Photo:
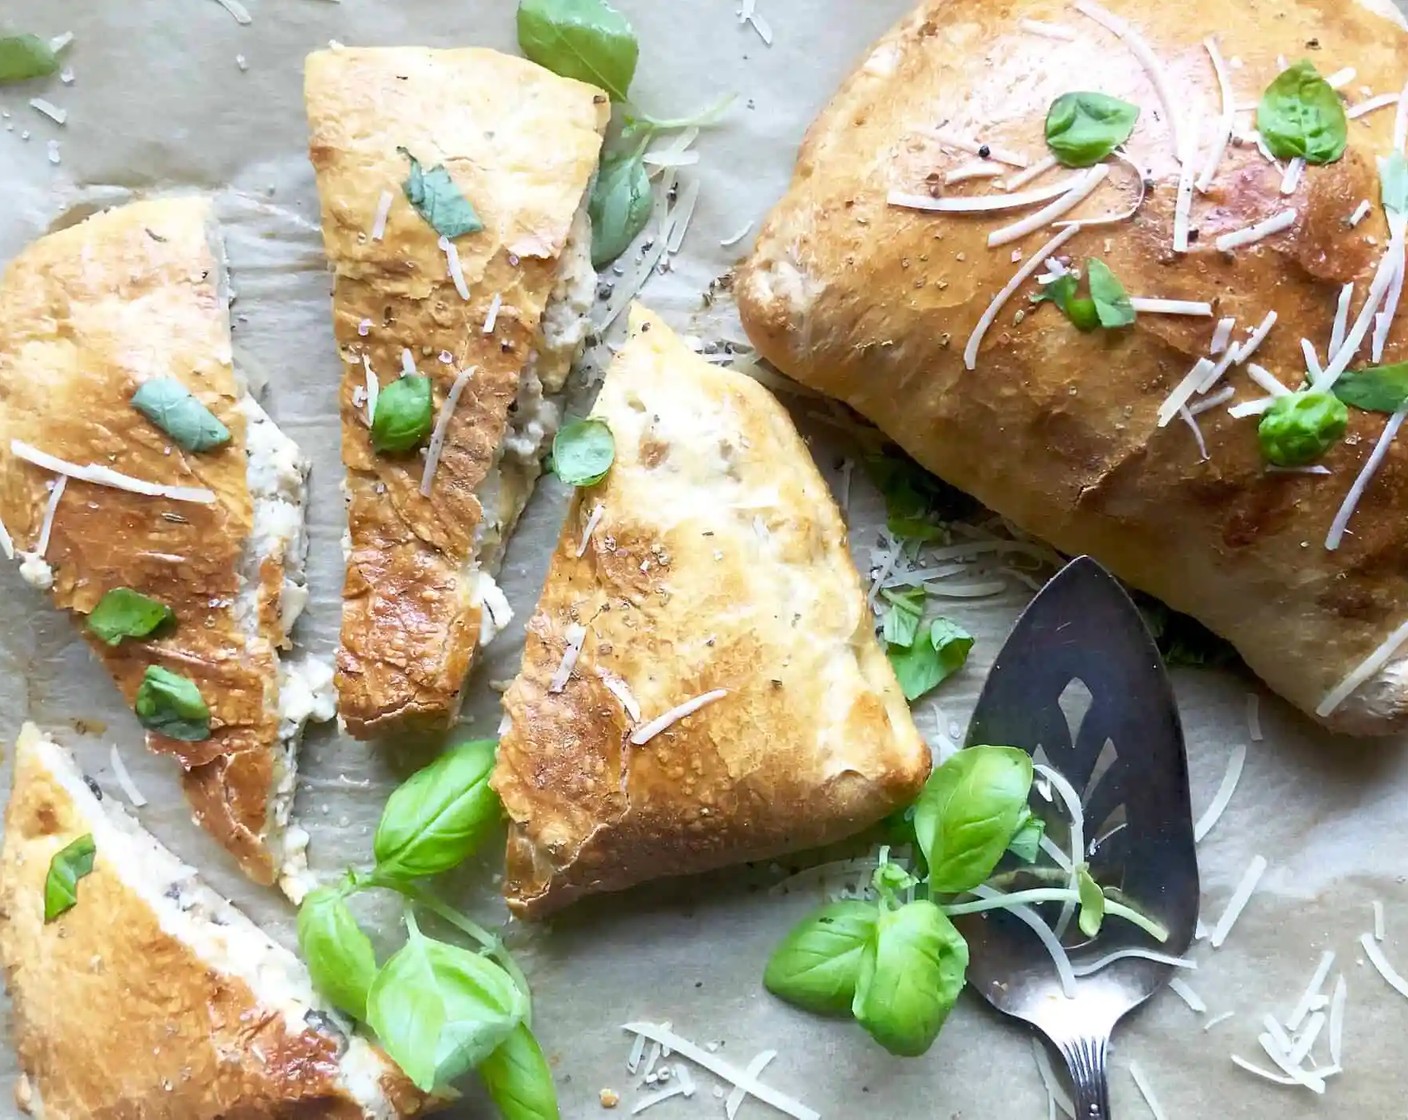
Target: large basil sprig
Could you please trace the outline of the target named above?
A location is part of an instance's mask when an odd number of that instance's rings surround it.
[[[916,805],[915,824],[917,838],[929,866],[931,889],[944,894],[970,890],[984,882],[1002,857],[1022,820],[1033,778],[1033,766],[1029,754],[1011,747],[980,746],[957,752],[932,774]]]
[[[476,740],[459,745],[406,781],[390,796],[373,839],[379,877],[408,880],[440,874],[462,863],[500,819],[500,804],[488,782],[494,766],[496,743],[492,740]]]

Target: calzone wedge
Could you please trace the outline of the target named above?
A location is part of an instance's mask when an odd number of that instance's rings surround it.
[[[340,398],[349,528],[342,636],[336,677],[341,717],[352,734],[365,738],[395,730],[437,730],[453,722],[474,651],[508,621],[508,606],[493,580],[506,541],[540,471],[540,458],[558,423],[554,394],[583,346],[595,284],[585,203],[611,106],[605,93],[492,50],[398,48],[318,52],[306,61],[306,96],[326,247],[334,272],[334,327],[345,371]],[[434,434],[404,450],[379,449],[371,428],[378,407],[391,407],[382,393],[405,375],[428,379]]]
[[[593,414],[614,432],[615,462],[603,481],[576,493],[528,634],[522,671],[505,695],[506,722],[493,781],[510,818],[505,893],[515,914],[538,918],[583,895],[822,845],[862,829],[915,797],[929,774],[930,757],[878,642],[838,509],[784,409],[757,382],[695,356],[656,316],[636,307],[629,341],[611,366]]]
[[[249,393],[233,362],[223,257],[208,200],[188,197],[132,203],[42,238],[11,262],[0,284],[0,515],[25,579],[69,612],[147,729],[150,748],[179,760],[196,817],[256,880],[296,891],[308,835],[290,824],[297,740],[310,714],[331,718],[331,668],[280,659],[304,602],[306,461]]]
[[[330,1120],[387,1120],[419,1114],[427,1101],[382,1052],[353,1031],[352,1025],[315,994],[307,969],[145,831],[78,769],[70,753],[28,723],[20,733],[0,862],[0,948],[22,1074],[16,1096],[27,1111],[46,1120],[135,1117],[169,1120],[223,1120],[236,1117],[318,1117]]]
[[[745,325],[763,354],[793,378],[854,406],[928,468],[1067,554],[1085,553],[1226,637],[1267,684],[1333,729],[1379,734],[1408,726],[1408,445],[1388,411],[1348,408],[1347,433],[1324,412],[1306,443],[1288,441],[1273,398],[1303,386],[1342,392],[1360,370],[1408,359],[1408,312],[1402,311],[1404,186],[1392,163],[1384,194],[1377,163],[1403,147],[1408,118],[1394,107],[1408,77],[1408,32],[1387,0],[1287,0],[1281,3],[929,0],[874,47],[809,132],[789,194],[769,218],[736,287]]]

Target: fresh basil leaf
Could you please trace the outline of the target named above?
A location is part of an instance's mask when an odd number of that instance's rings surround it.
[[[653,206],[652,189],[647,170],[639,151],[604,159],[588,200],[588,209],[592,225],[592,261],[595,268],[600,269],[613,262],[624,253],[649,222]]]
[[[1332,391],[1344,404],[1366,411],[1394,413],[1408,406],[1408,362],[1404,362],[1345,372],[1334,385]]]
[[[1090,167],[1106,157],[1129,138],[1140,113],[1137,106],[1106,94],[1094,91],[1080,91],[1065,94],[1055,99],[1049,109],[1046,121],[1046,137],[1048,145],[1059,162],[1066,166],[1076,168]]]
[[[841,1015],[849,1012],[853,1001],[862,952],[873,931],[879,912],[876,904],[857,900],[841,900],[824,905],[793,928],[770,957],[763,976],[764,987],[774,995],[794,1005],[819,1014]]]
[[[921,899],[894,910],[882,910],[861,955],[852,1011],[859,1024],[891,1054],[917,1058],[929,1050],[964,985],[969,956],[967,944],[947,916],[935,904]]]
[[[553,460],[555,473],[566,485],[584,487],[596,485],[605,477],[614,462],[615,452],[614,436],[606,422],[595,417],[569,421],[558,432],[553,443]]]
[[[367,1019],[367,995],[378,970],[372,942],[361,929],[340,891],[336,888],[324,887],[313,891],[305,897],[299,909],[297,927],[299,948],[317,990],[336,1006],[361,1022]]]
[[[96,851],[95,843],[91,834],[85,834],[71,842],[52,857],[46,878],[44,890],[44,918],[46,925],[74,907],[77,902],[77,882],[92,872]]]
[[[17,82],[50,75],[59,70],[59,61],[49,42],[33,34],[0,37],[0,83]]]
[[[1345,150],[1348,132],[1347,118],[1340,97],[1309,61],[1302,60],[1280,73],[1265,91],[1257,111],[1257,126],[1269,150],[1278,159],[1304,158],[1310,164],[1326,164],[1339,159]]]
[[[553,1074],[534,1035],[527,1025],[520,1023],[502,1044],[479,1065],[478,1071],[503,1120],[561,1120]]]
[[[1346,434],[1348,422],[1348,410],[1344,402],[1332,394],[1311,389],[1277,398],[1262,416],[1258,428],[1258,440],[1263,457],[1273,465],[1289,467],[1308,464],[1322,457]]]
[[[230,443],[231,435],[227,427],[176,378],[164,377],[143,382],[131,399],[133,406],[184,450],[197,453],[216,449]]]
[[[1079,281],[1073,274],[1067,273],[1048,285],[1033,299],[1034,303],[1053,302],[1080,331],[1088,332],[1100,327],[1101,321],[1095,300],[1077,295]]]
[[[405,453],[419,447],[432,432],[434,413],[432,380],[428,377],[419,374],[403,376],[380,390],[374,412],[371,432],[373,447],[379,453]]]
[[[1135,322],[1136,314],[1125,288],[1103,261],[1091,258],[1087,263],[1086,276],[1100,327],[1111,329],[1129,326]]]
[[[367,1023],[376,1033],[384,1049],[418,1088],[428,1093],[435,1087],[437,1070],[436,1053],[447,1016],[434,966],[425,947],[430,943],[416,931],[399,951],[389,958],[375,976],[367,995]]]
[[[973,637],[959,625],[945,618],[937,618],[930,625],[929,640],[938,657],[944,678],[956,672],[964,666],[975,641]]]
[[[932,891],[948,894],[970,890],[988,878],[1010,844],[1023,818],[1033,777],[1033,761],[1024,751],[1004,746],[972,746],[953,755],[931,775],[916,804],[915,824],[917,840],[929,865],[929,881]]]
[[[900,449],[890,445],[884,454],[867,455],[864,462],[867,473],[885,499],[888,529],[894,536],[907,541],[928,541],[947,538],[941,522],[961,519],[977,512],[980,508],[972,498],[929,473]]]
[[[87,629],[109,646],[117,646],[126,638],[146,638],[164,625],[174,620],[174,612],[165,604],[129,588],[119,587],[107,591],[87,618]]]
[[[474,851],[501,818],[500,803],[489,783],[495,760],[496,743],[492,740],[474,740],[454,747],[435,762],[417,772],[393,792],[387,802],[373,840],[378,875],[403,881],[437,875],[458,866]]]
[[[133,708],[142,726],[166,737],[183,741],[203,741],[210,737],[210,711],[196,684],[188,678],[158,666],[148,666],[136,696]]]
[[[1029,809],[1024,808],[1007,850],[1025,863],[1034,863],[1038,858],[1041,841],[1045,834],[1045,821],[1031,813]]]
[[[932,690],[963,666],[975,640],[964,630],[949,620],[941,618],[931,622],[928,641],[916,641],[909,647],[893,644],[887,647],[888,657],[905,696],[911,702]]]
[[[918,884],[919,880],[900,865],[887,860],[877,867],[872,876],[872,887],[880,898],[893,907],[899,903],[899,896]]]
[[[639,52],[638,41],[628,19],[602,0],[520,0],[517,16],[517,32],[520,49],[532,61],[561,76],[590,83],[606,91],[614,101],[625,101],[636,70]]]
[[[882,596],[890,605],[890,610],[886,613],[882,626],[882,637],[889,645],[907,649],[913,646],[922,619],[925,597],[924,588],[917,588],[910,592],[898,593],[887,590],[882,591]]]
[[[482,231],[484,226],[474,207],[455,183],[449,171],[443,164],[424,170],[419,160],[404,147],[399,147],[397,151],[410,161],[410,172],[403,186],[403,192],[409,203],[439,235],[451,240],[464,235]]]
[[[1408,160],[1399,152],[1395,151],[1388,158],[1379,160],[1382,203],[1386,210],[1399,215],[1408,215]]]
[[[1081,864],[1077,871],[1077,885],[1079,897],[1079,914],[1078,923],[1080,930],[1091,939],[1097,936],[1102,925],[1105,913],[1105,897],[1101,888],[1091,875],[1087,864]]]

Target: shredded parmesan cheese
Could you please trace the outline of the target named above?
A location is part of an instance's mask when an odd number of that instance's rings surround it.
[[[623,1024],[624,1030],[640,1034],[672,1050],[766,1104],[799,1120],[821,1120],[820,1114],[786,1095],[763,1084],[756,1079],[684,1038],[663,1025],[640,1022]]]
[[[1389,245],[1380,261],[1361,312],[1348,332],[1341,347],[1331,358],[1322,377],[1315,385],[1317,390],[1328,391],[1348,367],[1369,329],[1370,324],[1393,283],[1397,270],[1403,259],[1404,232],[1401,226],[1393,231]]]
[[[579,545],[576,551],[576,556],[580,558],[584,556],[590,544],[592,535],[604,515],[604,506],[598,502],[594,507],[583,530]]]
[[[625,681],[603,669],[597,669],[605,687],[616,697],[633,723],[640,723],[641,713],[638,703],[629,689]]]
[[[490,335],[494,333],[499,315],[503,305],[502,293],[494,293],[482,330],[483,335]]]
[[[1065,194],[1041,210],[1017,222],[990,233],[986,241],[989,248],[1000,246],[1021,238],[1061,217],[1090,196],[1109,175],[1109,165],[1099,164],[1089,170],[1081,180]]]
[[[1249,692],[1246,698],[1246,720],[1250,739],[1254,742],[1260,742],[1264,739],[1260,718],[1260,698],[1257,693]]]
[[[936,212],[986,212],[1022,208],[1055,199],[1079,187],[1090,178],[1090,172],[1083,171],[1063,178],[1054,184],[1019,193],[934,197],[927,195],[918,195],[892,190],[887,197],[889,205],[902,208]],[[1103,168],[1108,175],[1108,167],[1097,165]]]
[[[1203,301],[1142,297],[1131,297],[1131,305],[1137,313],[1182,315],[1204,317],[1212,317],[1213,313],[1212,303]]]
[[[470,292],[463,271],[457,248],[447,237],[441,236],[438,240],[438,246],[445,254],[447,261],[448,272],[460,297],[465,301],[470,300]]]
[[[1255,243],[1288,229],[1295,224],[1299,213],[1294,209],[1287,209],[1254,225],[1219,236],[1215,243],[1217,249],[1224,252],[1231,252],[1238,248]]]
[[[933,134],[943,145],[956,148],[974,155],[981,155],[982,148],[987,147],[988,151],[986,158],[1020,168],[1026,168],[1030,162],[1024,155],[1006,150],[993,145],[986,145],[971,138],[962,136],[940,129]]]
[[[1239,744],[1233,752],[1215,797],[1195,825],[1195,842],[1200,842],[1208,835],[1218,822],[1225,811],[1234,794],[1242,773],[1247,752],[1246,745]]]
[[[726,248],[731,247],[741,242],[752,230],[754,226],[754,221],[750,220],[747,224],[742,227],[738,232],[720,241],[720,246]]]
[[[1344,341],[1348,324],[1348,317],[1354,289],[1354,284],[1351,280],[1343,286],[1339,294],[1328,353],[1332,355],[1338,352]]]
[[[1373,919],[1373,931],[1376,940],[1382,942],[1385,938],[1385,917],[1384,906],[1381,900],[1375,899],[1371,904]]]
[[[951,185],[979,178],[996,178],[1005,174],[1006,168],[992,161],[980,159],[963,164],[944,175],[944,185]]]
[[[1191,213],[1195,184],[1195,170],[1192,159],[1184,158],[1181,163],[1175,203],[1173,230],[1173,251],[1177,253],[1186,253],[1189,249],[1191,238]]]
[[[667,250],[672,256],[681,249],[697,206],[701,188],[701,180],[696,178],[687,183],[679,197],[679,201],[670,216],[670,228],[667,237]]]
[[[1230,142],[1235,124],[1235,103],[1229,77],[1215,37],[1211,35],[1203,41],[1209,55],[1220,90],[1222,111],[1216,140],[1210,148],[1201,173],[1196,180],[1196,188],[1205,194],[1210,188]]]
[[[369,427],[373,424],[380,391],[379,379],[371,367],[368,355],[363,354],[362,359],[365,373],[366,395],[366,420]]]
[[[1025,170],[1006,177],[1001,185],[1004,190],[1010,191],[1017,190],[1059,165],[1054,155],[1047,155]]]
[[[434,477],[441,459],[449,425],[465,387],[478,367],[471,367],[460,372],[457,376],[441,408],[428,448],[420,489],[421,495],[429,497],[432,491]]]
[[[1379,109],[1399,105],[1401,100],[1400,95],[1396,94],[1386,94],[1372,97],[1347,108],[1345,114],[1348,119],[1356,119]]]
[[[15,557],[15,550],[12,536],[2,522],[0,522],[0,549],[2,549],[7,560],[13,560]]]
[[[1204,1014],[1207,1010],[1207,1005],[1199,995],[1184,981],[1178,977],[1173,977],[1169,982],[1170,989],[1183,1000],[1188,1007],[1197,1014]]]
[[[393,193],[387,189],[381,192],[374,216],[370,234],[371,240],[379,242],[383,240],[393,199]]]
[[[1237,391],[1231,386],[1224,386],[1221,390],[1186,407],[1190,416],[1196,416],[1227,403],[1235,397]]]
[[[1343,974],[1337,976],[1332,993],[1328,1018],[1330,1063],[1334,1066],[1340,1066],[1342,1055],[1343,1019],[1347,995],[1347,987]]]
[[[1003,907],[1004,911],[1020,920],[1035,932],[1054,962],[1064,995],[1068,998],[1076,998],[1076,976],[1069,957],[1056,934],[1035,909],[1025,904],[1012,904]],[[981,884],[970,893],[986,899],[1000,899],[1002,892]]]
[[[631,745],[640,746],[683,719],[727,695],[727,690],[716,689],[685,702],[666,712],[633,732],[630,738]]]
[[[1150,1084],[1137,1063],[1131,1060],[1128,1067],[1131,1077],[1144,1100],[1154,1120],[1167,1120],[1167,1116],[1160,1105]]]
[[[1179,411],[1179,416],[1189,428],[1194,437],[1202,461],[1208,461],[1210,457],[1205,438],[1200,425],[1186,404]]]
[[[746,1070],[747,1077],[756,1079],[777,1055],[777,1050],[764,1050],[757,1054],[749,1063]],[[743,1088],[735,1086],[728,1096],[725,1107],[727,1120],[734,1120],[746,1097],[746,1093]]]
[[[1272,396],[1284,396],[1290,394],[1290,390],[1276,377],[1262,366],[1256,363],[1247,363],[1247,369],[1248,377],[1259,387]]]
[[[1293,195],[1298,188],[1306,168],[1306,161],[1304,157],[1295,157],[1289,161],[1280,186],[1280,194],[1285,195]]]
[[[1404,153],[1405,145],[1408,141],[1408,85],[1399,95],[1393,135],[1393,147],[1396,152]]]
[[[1370,213],[1371,207],[1370,201],[1366,199],[1361,201],[1359,205],[1346,221],[1349,228],[1354,228]]]
[[[1059,41],[1075,41],[1077,37],[1076,32],[1068,26],[1025,18],[1019,21],[1019,27],[1023,30],[1036,35]]]
[[[1287,1019],[1285,1025],[1288,1030],[1296,1031],[1310,1012],[1313,1002],[1320,994],[1337,954],[1328,950],[1323,953],[1311,978],[1291,1014]]]
[[[1371,342],[1371,359],[1376,363],[1381,361],[1402,294],[1405,274],[1405,251],[1404,238],[1401,234],[1390,240],[1389,252],[1393,255],[1393,276],[1385,298],[1383,310],[1375,316],[1375,325]],[[1398,220],[1391,217],[1391,222]]]
[[[134,783],[115,742],[110,748],[110,763],[115,777],[121,789],[132,805],[137,808],[141,808],[148,804],[147,799],[143,796]]]
[[[67,111],[63,109],[44,98],[36,97],[29,100],[30,106],[56,123],[61,126],[65,125],[68,116]]]
[[[1326,82],[1334,89],[1338,90],[1352,82],[1357,75],[1357,70],[1352,67],[1345,67],[1326,78]]]
[[[1207,358],[1200,358],[1161,405],[1158,412],[1158,427],[1166,427],[1199,390],[1200,386],[1207,377],[1217,369],[1216,365]]]
[[[1075,0],[1075,9],[1103,26],[1121,39],[1144,67],[1161,102],[1171,130],[1175,155],[1181,162],[1188,162],[1188,153],[1184,145],[1183,125],[1178,104],[1172,93],[1172,84],[1166,69],[1140,34],[1126,22],[1092,0]]]
[[[1359,503],[1382,463],[1405,417],[1405,412],[1400,410],[1391,416],[1385,426],[1384,430],[1336,516],[1326,539],[1325,548],[1333,552],[1339,548],[1348,525]]]
[[[1223,353],[1226,349],[1235,328],[1236,321],[1234,317],[1227,317],[1219,320],[1215,329],[1210,346],[1210,354],[1217,355]]]
[[[1313,344],[1309,339],[1301,338],[1300,343],[1307,370],[1312,381],[1319,379],[1323,374],[1323,369]]]
[[[51,489],[41,526],[35,554],[41,560],[46,557],[51,538],[54,519],[68,481],[68,475],[60,475],[51,485]]]
[[[1370,933],[1364,933],[1359,939],[1370,962],[1383,979],[1401,995],[1408,999],[1408,982],[1396,971]]]
[[[252,23],[252,18],[248,11],[240,0],[215,0],[218,4],[228,12],[239,25],[248,25]]]
[[[196,504],[214,504],[217,496],[210,490],[195,487],[169,486],[150,482],[121,473],[99,464],[80,465],[55,457],[19,440],[11,440],[11,452],[17,457],[49,471],[94,484],[152,497],[162,497],[174,501]]]
[[[571,623],[566,627],[565,634],[567,640],[562,659],[550,682],[548,690],[549,694],[560,694],[565,688],[580,655],[587,632],[584,626],[577,623]]]
[[[1213,1027],[1235,1016],[1235,1012],[1229,1011],[1220,1014],[1207,1020],[1203,1025],[1203,1031],[1207,1032]]]
[[[1229,901],[1221,917],[1210,935],[1210,944],[1215,949],[1220,948],[1248,903],[1267,867],[1267,861],[1261,855],[1255,855]]]
[[[1076,977],[1083,977],[1096,973],[1111,964],[1124,959],[1144,959],[1182,969],[1197,970],[1197,963],[1188,958],[1172,956],[1140,948],[1134,948],[1113,952],[1090,963],[1075,966],[1073,970]]]
[[[1082,228],[1078,223],[1067,227],[1053,237],[1027,259],[1026,263],[1017,271],[1005,287],[996,295],[976,326],[969,339],[964,351],[965,367],[970,371],[976,369],[978,352],[984,335],[1006,303],[1025,281],[1032,276],[1046,259],[1075,235]]]

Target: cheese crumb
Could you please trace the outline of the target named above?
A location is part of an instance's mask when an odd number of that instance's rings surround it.
[[[614,1109],[620,1104],[620,1097],[618,1093],[612,1089],[608,1088],[602,1088],[599,1093],[599,1100],[602,1108],[607,1109]]]

